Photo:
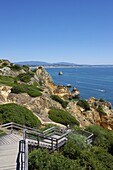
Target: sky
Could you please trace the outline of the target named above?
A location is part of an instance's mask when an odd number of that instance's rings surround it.
[[[57,62],[67,62],[79,64],[113,64],[113,0],[0,0],[0,59],[7,59],[12,62],[19,61],[34,61]]]

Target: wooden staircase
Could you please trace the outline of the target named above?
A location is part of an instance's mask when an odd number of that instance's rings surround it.
[[[68,134],[72,133],[71,129],[57,129],[56,127],[52,127],[44,131],[42,131],[21,125],[11,122],[10,123],[4,124],[0,126],[0,129],[6,133],[8,133],[9,134],[1,137],[0,138],[0,170],[28,170],[28,151],[30,147],[31,151],[34,147],[39,148],[44,148],[49,149],[50,152],[57,150],[65,144],[68,139]],[[86,136],[86,143],[88,144],[92,143],[93,139],[93,134],[90,133],[86,131],[83,130],[76,133],[85,136]]]
[[[19,142],[22,138],[21,136],[14,134],[10,134],[0,137],[0,170],[15,170],[17,165],[16,163],[18,155],[19,147]]]

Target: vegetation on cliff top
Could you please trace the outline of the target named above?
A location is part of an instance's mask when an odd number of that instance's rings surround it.
[[[17,94],[22,93],[26,93],[32,97],[37,97],[42,95],[41,90],[41,89],[37,87],[32,85],[22,84],[17,84],[13,86],[11,90],[12,93],[16,93]]]
[[[102,107],[100,106],[99,105],[97,109],[96,109],[99,113],[101,115],[107,115],[106,111],[105,113]]]
[[[57,95],[51,95],[51,98],[57,102],[58,102],[63,106],[61,107],[66,108],[68,104],[68,101],[65,101],[62,99]]]
[[[0,84],[2,85],[13,86],[14,84],[15,79],[13,77],[9,76],[1,76],[0,74]]]
[[[11,122],[13,122],[24,125],[31,127],[35,127],[35,128],[39,127],[41,123],[40,122],[38,118],[28,109],[22,106],[12,103],[8,104],[6,104],[0,105],[0,124]]]
[[[89,103],[85,100],[79,100],[77,103],[78,106],[82,107],[85,111],[90,110],[90,108]]]
[[[22,73],[17,76],[17,79],[23,82],[28,83],[30,80],[34,75],[34,73],[32,72],[28,72],[26,73]]]
[[[69,112],[59,109],[53,108],[52,107],[48,113],[49,114],[49,118],[55,122],[60,123],[67,126],[68,124],[71,125],[79,125],[79,123],[74,116],[72,116]]]

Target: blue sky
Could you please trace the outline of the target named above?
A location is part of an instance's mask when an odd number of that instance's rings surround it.
[[[8,59],[12,62],[17,61],[36,61],[59,62],[64,61],[69,62],[73,62],[79,64],[113,64],[113,0],[0,0],[0,58]]]

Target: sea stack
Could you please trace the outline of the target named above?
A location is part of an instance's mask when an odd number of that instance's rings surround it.
[[[60,70],[59,75],[62,75],[64,73],[61,71]]]

